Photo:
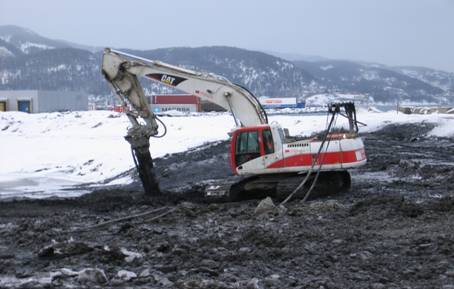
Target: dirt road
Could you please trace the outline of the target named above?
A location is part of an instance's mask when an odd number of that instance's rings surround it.
[[[166,157],[156,161],[163,189],[184,194],[185,198],[169,197],[151,201],[142,197],[136,184],[121,188],[111,188],[71,200],[14,201],[0,203],[0,287],[45,288],[77,287],[164,288],[454,288],[454,139],[424,137],[433,125],[424,123],[417,125],[393,125],[364,136],[369,162],[367,166],[352,172],[353,187],[350,192],[301,204],[298,200],[288,203],[286,213],[254,214],[258,199],[236,203],[202,203],[198,197],[207,179],[233,178],[229,173],[225,143],[212,144],[192,151]],[[160,209],[142,217],[94,228],[90,227],[116,218],[122,218]]]

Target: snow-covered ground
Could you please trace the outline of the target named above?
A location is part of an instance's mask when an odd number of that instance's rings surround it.
[[[105,180],[116,176],[130,169],[134,166],[129,145],[123,138],[130,123],[124,115],[106,111],[91,111],[85,112],[29,114],[18,112],[0,112],[0,198],[21,196],[41,198],[56,195],[75,196],[86,192],[75,189],[77,185],[89,183],[101,185]],[[207,142],[228,139],[228,134],[234,126],[233,118],[227,113],[178,116],[165,116],[161,118],[168,127],[168,133],[164,138],[151,140],[150,150],[153,157],[159,157],[169,153],[180,152]],[[438,136],[454,136],[454,116],[438,114],[426,115],[409,115],[393,112],[372,112],[363,110],[358,113],[358,119],[369,126],[360,128],[361,133],[376,130],[390,123],[419,122],[425,121],[439,124],[430,134]],[[291,134],[300,134],[307,135],[324,128],[326,123],[326,115],[318,114],[303,115],[293,114],[289,115],[270,115],[270,122],[277,121],[284,127],[289,128]],[[120,184],[132,181],[127,177],[115,178],[109,184]],[[346,124],[345,119],[339,118],[338,125]]]

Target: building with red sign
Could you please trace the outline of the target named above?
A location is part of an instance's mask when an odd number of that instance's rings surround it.
[[[187,94],[164,94],[162,95],[153,95],[149,97],[149,102],[152,111],[157,112],[163,112],[167,111],[174,110],[182,112],[201,112],[201,103],[199,98],[193,95]]]

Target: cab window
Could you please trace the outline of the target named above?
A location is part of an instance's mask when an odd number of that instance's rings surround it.
[[[236,165],[238,166],[248,161],[260,156],[260,152],[258,136],[258,131],[247,131],[245,132],[241,132],[237,137],[235,152]]]
[[[264,152],[265,154],[269,154],[274,153],[274,144],[272,135],[271,130],[267,129],[265,130],[263,130],[263,134]]]
[[[248,132],[243,132],[237,137],[236,150],[237,153],[256,153],[260,152],[259,149],[259,144],[258,133],[255,131],[246,131]]]

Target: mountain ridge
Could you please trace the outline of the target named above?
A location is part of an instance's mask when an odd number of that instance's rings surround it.
[[[305,97],[322,93],[352,93],[361,94],[375,101],[391,103],[398,101],[441,103],[454,102],[454,73],[422,67],[392,67],[380,64],[373,64],[341,60],[322,59],[309,61],[292,61],[263,52],[226,46],[204,46],[202,47],[176,47],[142,50],[123,48],[122,51],[143,57],[162,61],[192,69],[205,71],[221,75],[236,83],[245,86],[257,95]],[[104,97],[111,95],[111,91],[100,74],[101,49],[77,44],[61,40],[55,40],[44,37],[30,30],[15,26],[0,26],[0,89],[32,89],[81,90],[93,95]],[[155,83],[143,82],[146,93],[158,93],[169,90]]]

